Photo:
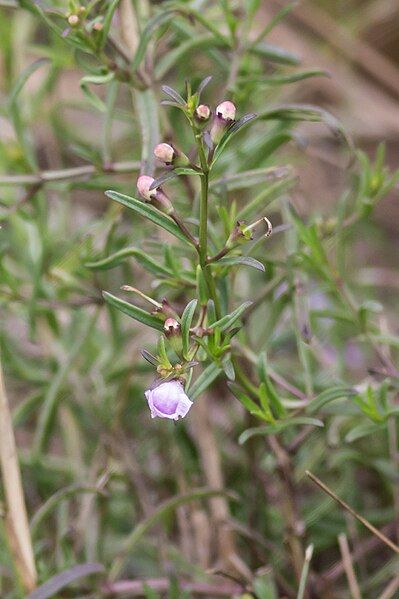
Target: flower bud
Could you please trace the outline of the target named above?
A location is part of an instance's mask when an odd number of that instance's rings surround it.
[[[74,27],[78,25],[79,23],[79,19],[78,15],[74,14],[70,14],[67,20],[69,25],[72,27]]]
[[[161,143],[154,147],[154,154],[156,158],[167,165],[172,164],[176,155],[174,148],[170,145],[166,143]]]
[[[175,319],[171,317],[167,318],[164,324],[164,328],[165,336],[168,338],[177,335],[179,335],[181,331],[181,327],[179,322]]]
[[[210,132],[211,139],[214,144],[219,143],[226,129],[234,122],[236,111],[236,107],[231,101],[225,101],[217,106],[216,111]]]
[[[161,211],[166,213],[170,215],[175,211],[172,204],[167,196],[160,187],[149,189],[155,180],[154,178],[146,175],[141,175],[137,181],[137,187],[140,194],[146,201],[152,204]]]
[[[189,164],[189,160],[186,155],[169,144],[165,143],[159,143],[154,149],[154,154],[156,158],[167,165],[180,166],[186,166]]]
[[[163,383],[152,389],[146,391],[145,394],[151,413],[152,418],[158,417],[176,420],[180,417],[185,417],[193,403],[188,397],[185,392],[182,383],[177,380],[172,380]]]
[[[99,21],[97,21],[93,26],[93,31],[95,31],[99,32],[103,30],[103,23]]]
[[[195,111],[195,115],[198,120],[202,122],[208,121],[211,115],[211,111],[209,106],[202,104],[197,107]]]

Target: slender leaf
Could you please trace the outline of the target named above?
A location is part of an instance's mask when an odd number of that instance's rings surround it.
[[[249,301],[244,303],[230,314],[223,317],[210,325],[212,329],[219,328],[221,332],[223,332],[232,326],[241,316],[245,311],[253,302]]]
[[[180,240],[189,243],[185,236],[171,218],[161,212],[151,205],[132,197],[113,191],[106,191],[105,193],[108,197],[133,210],[140,215],[145,217],[173,235]]]
[[[312,414],[316,412],[329,403],[337,399],[346,398],[357,395],[358,393],[355,389],[346,387],[334,387],[324,391],[321,393],[307,405],[306,411]]]
[[[27,599],[48,599],[57,595],[64,588],[77,580],[90,575],[103,573],[105,569],[100,563],[87,563],[85,564],[77,565],[61,573],[54,576],[42,585],[28,595]]]
[[[143,251],[133,247],[128,247],[120,250],[103,259],[85,263],[85,267],[94,270],[107,270],[115,267],[124,262],[127,257],[134,256],[141,265],[149,272],[157,276],[175,277],[172,271],[151,258]]]
[[[156,179],[154,181],[150,187],[150,190],[155,189],[160,186],[167,181],[168,181],[181,175],[201,175],[201,173],[195,169],[189,168],[178,167],[178,168],[166,172]]]
[[[182,315],[181,322],[182,341],[183,347],[183,354],[186,358],[188,353],[190,342],[190,329],[196,308],[197,306],[198,300],[192,299],[186,307]]]
[[[195,399],[205,391],[212,383],[215,380],[222,370],[216,363],[209,364],[193,384],[189,390],[189,396],[191,400]]]
[[[273,434],[277,434],[283,430],[292,426],[305,425],[310,425],[320,427],[324,426],[323,422],[317,419],[308,417],[295,417],[280,421],[279,421],[272,425],[252,428],[248,429],[241,434],[239,438],[239,443],[244,444],[249,439],[255,436]]]
[[[164,10],[164,11],[155,16],[148,21],[142,33],[138,47],[135,55],[132,62],[131,67],[132,71],[136,71],[139,66],[144,58],[147,47],[151,40],[154,32],[158,29],[163,25],[171,20],[175,14],[175,10]]]
[[[237,256],[229,257],[227,256],[220,259],[216,262],[212,263],[212,266],[234,266],[245,265],[254,268],[263,272],[265,272],[265,268],[263,264],[259,261],[252,257],[246,256]]]
[[[163,325],[162,321],[155,316],[134,305],[111,294],[107,292],[103,292],[103,296],[105,301],[111,305],[124,313],[134,319],[145,325],[160,331],[163,331]]]
[[[233,124],[226,132],[217,146],[213,159],[211,167],[213,166],[219,158],[225,147],[238,132],[239,131],[257,118],[257,115],[254,113],[250,113],[245,115]]]

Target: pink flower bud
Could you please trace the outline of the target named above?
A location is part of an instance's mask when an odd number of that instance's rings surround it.
[[[209,106],[201,104],[196,109],[195,114],[197,118],[201,121],[206,121],[210,118],[211,112]]]
[[[69,25],[73,27],[79,24],[79,17],[75,14],[73,14],[69,16],[67,20],[68,20]]]
[[[142,175],[137,179],[137,187],[140,194],[143,198],[149,201],[155,196],[157,189],[150,190],[150,188],[155,179],[153,177]]]
[[[174,159],[176,155],[174,148],[169,144],[165,143],[161,143],[154,147],[154,154],[158,160],[168,165],[173,163]]]
[[[225,101],[223,102],[217,106],[216,111],[217,116],[221,117],[223,120],[228,121],[233,121],[235,118],[236,112],[236,108],[234,104],[230,101]]]
[[[191,401],[185,393],[183,386],[178,380],[171,380],[163,383],[151,390],[147,390],[145,393],[146,398],[151,411],[151,418],[157,417],[177,420],[186,416],[192,405]]]
[[[145,175],[141,175],[137,181],[137,187],[140,194],[146,201],[152,203],[155,207],[169,215],[173,214],[174,209],[172,204],[167,196],[160,187],[155,188],[151,190],[149,190],[155,179],[152,177]]]

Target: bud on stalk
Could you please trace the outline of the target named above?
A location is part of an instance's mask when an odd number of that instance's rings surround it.
[[[194,112],[195,117],[199,122],[204,123],[208,121],[211,115],[211,111],[209,106],[202,104],[196,108],[195,113]]]
[[[146,175],[141,175],[137,181],[137,187],[140,194],[146,201],[154,205],[155,207],[169,215],[174,214],[174,209],[172,204],[168,197],[164,192],[161,187],[150,189],[151,186],[155,180],[154,178]]]
[[[229,101],[225,101],[217,106],[215,114],[210,132],[210,136],[212,141],[215,145],[219,143],[226,129],[233,123],[235,119],[236,109],[235,105]]]
[[[161,143],[154,147],[154,154],[156,158],[162,162],[167,165],[172,165],[175,167],[182,166],[186,166],[189,164],[189,160],[187,156],[182,152],[176,149],[171,145],[167,143]]]

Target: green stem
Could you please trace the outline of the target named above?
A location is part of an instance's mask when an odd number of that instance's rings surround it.
[[[208,221],[208,201],[209,179],[209,168],[202,141],[200,134],[196,134],[196,138],[199,157],[203,174],[201,176],[200,214],[199,233],[199,244],[198,248],[199,262],[208,288],[209,294],[214,303],[216,316],[219,320],[221,316],[221,311],[214,280],[210,267],[207,263]]]
[[[208,183],[209,181],[207,172],[200,177],[201,181],[200,215],[199,234],[199,256],[200,264],[203,270],[205,268],[207,260],[207,236],[208,214]]]

